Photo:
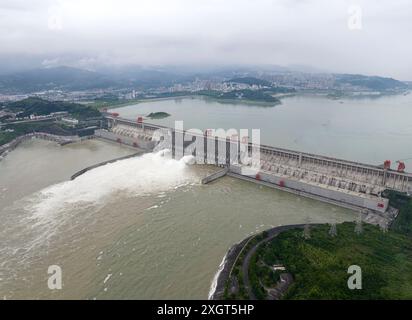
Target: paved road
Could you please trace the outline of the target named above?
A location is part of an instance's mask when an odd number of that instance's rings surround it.
[[[256,300],[256,297],[253,292],[252,288],[250,284],[249,275],[249,269],[250,261],[252,257],[255,253],[258,247],[264,243],[268,242],[274,238],[279,234],[284,231],[291,229],[298,228],[303,228],[305,225],[290,225],[286,226],[282,226],[273,228],[267,231],[268,232],[268,236],[253,246],[247,253],[244,260],[242,265],[243,281],[244,286],[247,291],[250,300]]]

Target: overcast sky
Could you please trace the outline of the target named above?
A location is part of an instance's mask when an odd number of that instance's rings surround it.
[[[150,65],[197,64],[201,65],[242,64],[305,65],[328,71],[390,76],[403,80],[412,80],[412,0],[406,0],[92,0],[0,0],[0,67],[23,58],[30,62],[31,57],[36,57],[46,66],[66,64],[89,68],[102,64],[129,64]]]

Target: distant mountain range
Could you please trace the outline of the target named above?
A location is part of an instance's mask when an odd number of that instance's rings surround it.
[[[97,72],[62,66],[63,67],[34,69],[0,76],[0,93],[29,93],[48,90],[61,90],[70,91],[115,88],[113,89],[129,88],[144,89],[170,86],[177,83],[188,83],[196,79],[233,82],[266,86],[270,86],[268,75],[281,74],[295,74],[299,76],[303,74],[310,80],[312,75],[288,70],[284,68],[267,68],[235,67],[217,68],[213,70],[207,70],[184,68],[146,68],[135,66],[102,69]],[[371,76],[344,74],[326,74],[325,77],[334,77],[334,85],[341,87],[350,86],[370,90],[383,91],[409,88],[409,84],[390,78]],[[320,74],[314,74],[317,80]]]
[[[335,79],[335,83],[340,84],[348,84],[352,86],[358,86],[356,87],[371,89],[369,90],[383,91],[395,89],[404,89],[408,88],[408,84],[391,78],[387,78],[375,76],[354,75],[348,74],[338,74]]]
[[[53,89],[72,90],[82,90],[96,88],[105,88],[115,85],[115,83],[110,77],[90,71],[66,67],[59,67],[55,68],[51,68],[37,69],[15,73],[8,75],[4,75],[0,76],[0,92],[6,91],[26,93]]]

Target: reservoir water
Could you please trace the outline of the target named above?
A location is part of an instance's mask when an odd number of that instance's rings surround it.
[[[134,152],[126,147],[93,140],[61,147],[53,142],[31,140],[22,144],[0,161],[0,298],[137,299],[184,299],[207,298],[213,278],[228,248],[250,234],[276,225],[309,222],[337,222],[356,219],[357,213],[352,211],[227,177],[208,185],[200,185],[199,180],[214,168],[188,165],[183,160],[177,161],[153,153],[109,164],[90,171],[73,181],[68,181],[71,174],[86,166]],[[412,149],[411,99],[408,95],[371,100],[345,100],[341,103],[323,98],[310,98],[308,103],[299,97],[284,99],[282,105],[271,108],[258,106],[225,104],[199,99],[156,101],[115,109],[123,116],[133,118],[139,114],[161,111],[169,112],[173,116],[156,122],[168,125],[175,120],[185,120],[185,127],[212,127],[261,128],[262,141],[267,144],[370,162],[378,164],[381,158],[398,159],[410,156]],[[47,269],[51,264],[62,267],[63,289],[51,291],[47,286]]]
[[[404,95],[387,96],[371,99],[366,98],[333,100],[320,96],[298,96],[283,98],[281,105],[271,107],[246,104],[235,104],[223,103],[208,99],[190,98],[144,102],[135,105],[114,109],[123,117],[135,120],[138,115],[146,115],[152,112],[168,112],[170,117],[158,120],[146,120],[150,122],[168,126],[174,126],[174,120],[184,120],[184,129],[194,128],[205,129],[209,128],[260,129],[261,143],[269,145],[351,160],[355,160],[372,164],[381,164],[387,159],[394,161],[406,158],[405,164],[412,169],[412,94]]]

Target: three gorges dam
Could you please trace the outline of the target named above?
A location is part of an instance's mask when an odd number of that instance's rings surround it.
[[[144,122],[140,116],[136,121],[121,118],[116,114],[105,113],[105,117],[107,121],[105,129],[99,129],[95,131],[95,137],[112,141],[148,151],[153,151],[161,143],[163,149],[171,150],[172,157],[177,159],[187,155],[193,155],[198,163],[213,164],[224,168],[210,180],[226,175],[258,183],[267,186],[354,210],[361,213],[366,222],[383,225],[388,225],[397,216],[397,210],[389,206],[389,201],[385,196],[385,190],[392,190],[408,195],[412,194],[412,174],[405,172],[401,162],[397,170],[390,169],[390,163],[386,162],[383,166],[377,166],[274,147],[254,144],[248,141],[242,143],[241,139],[234,139],[233,136],[224,138],[217,136],[210,130],[205,130],[202,134],[160,126]],[[241,163],[241,157],[252,159],[248,164]],[[157,136],[160,131],[162,137]]]

